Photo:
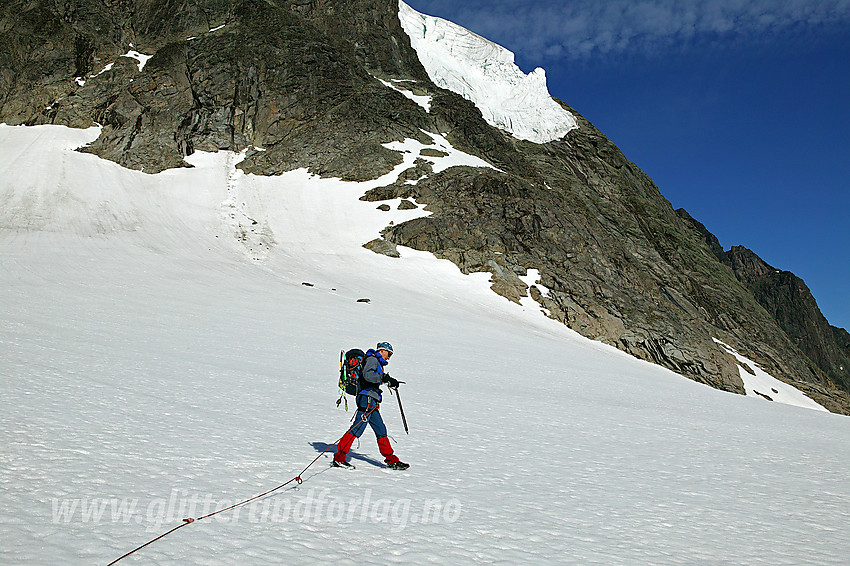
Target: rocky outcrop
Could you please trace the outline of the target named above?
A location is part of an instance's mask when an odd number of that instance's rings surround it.
[[[826,379],[817,383],[813,389],[808,383],[801,386],[807,393],[832,410],[845,413],[850,391],[850,336],[844,329],[831,326],[823,315],[805,282],[791,272],[777,269],[768,264],[752,251],[742,246],[734,246],[728,251],[724,251],[717,238],[683,209],[678,209],[677,213],[692,224],[705,240],[708,246],[721,262],[729,266],[738,280],[747,288],[756,300],[776,322],[790,340]]]
[[[80,0],[60,10],[50,2],[10,2],[3,10],[3,71],[0,77],[0,118],[10,124],[60,123],[78,127],[103,124],[103,135],[86,150],[129,167],[150,172],[186,165],[182,158],[197,150],[263,148],[268,151],[252,152],[241,166],[248,171],[269,175],[304,166],[316,173],[356,180],[373,178],[392,169],[402,159],[381,146],[382,142],[421,136],[420,127],[434,127],[434,122],[399,93],[389,93],[371,72],[391,72],[417,76],[402,56],[395,65],[398,39],[406,38],[397,21],[392,29],[375,20],[392,19],[391,2],[352,2],[366,6],[355,21],[340,2],[294,2],[273,4],[261,1],[180,2],[178,7],[164,1],[94,4]],[[132,44],[139,51],[154,55],[140,71],[134,59],[123,56]],[[369,41],[352,50],[350,39],[357,29],[374,30]],[[382,54],[367,61],[373,68],[360,60],[363,53]]]
[[[676,214],[690,224],[703,238],[709,249],[716,258],[722,262],[726,263],[726,254],[717,237],[713,234],[700,222],[694,218],[683,208],[676,209]]]
[[[430,251],[457,264],[464,272],[490,271],[494,290],[514,302],[530,294],[551,316],[592,339],[600,340],[714,387],[741,393],[743,388],[734,359],[711,340],[718,337],[780,377],[827,396],[830,378],[801,351],[803,338],[787,330],[782,321],[798,315],[768,307],[786,303],[786,294],[755,293],[702,225],[676,212],[650,179],[584,118],[559,100],[578,120],[579,128],[546,145],[521,141],[487,124],[474,104],[431,83],[398,20],[396,0],[263,0],[63,2],[11,0],[0,7],[0,120],[12,124],[103,125],[101,137],[84,150],[129,167],[153,172],[186,165],[183,157],[197,150],[248,150],[239,167],[251,173],[272,175],[303,166],[320,175],[356,180],[378,178],[403,160],[381,144],[412,137],[429,144],[427,132],[441,132],[454,147],[490,162],[495,169],[455,167],[434,174],[426,154],[394,184],[365,194],[367,200],[414,199],[432,214],[385,229],[383,238],[367,244],[378,253],[394,255],[396,244]],[[396,80],[431,98],[430,112],[377,79]],[[537,268],[545,294],[519,279]],[[143,67],[127,54],[131,44],[138,51],[152,56]],[[751,278],[772,276],[740,256]],[[850,410],[839,395],[831,410]]]
[[[761,306],[773,317],[791,340],[828,378],[830,386],[850,391],[850,339],[846,330],[831,326],[823,315],[805,282],[790,272],[776,269],[766,263],[752,251],[742,246],[734,246],[726,254],[726,261],[732,268],[736,276],[752,293]]]

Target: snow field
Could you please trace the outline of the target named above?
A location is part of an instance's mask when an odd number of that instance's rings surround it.
[[[396,347],[388,371],[407,383],[400,389],[412,434],[404,435],[395,399],[386,394],[382,408],[397,454],[413,466],[403,474],[384,468],[370,429],[351,451],[355,472],[329,469],[330,455],[308,470],[298,489],[285,488],[257,504],[187,526],[120,562],[124,564],[258,564],[273,563],[410,564],[452,563],[553,564],[843,564],[850,548],[850,426],[844,417],[722,393],[583,338],[542,315],[534,304],[515,305],[489,291],[488,274],[464,276],[451,264],[403,247],[397,260],[361,248],[387,224],[423,210],[383,212],[358,199],[367,186],[311,177],[301,170],[272,179],[234,173],[232,154],[196,154],[193,169],[145,175],[70,150],[97,134],[58,128],[0,128],[0,460],[0,561],[4,564],[105,564],[179,523],[194,504],[195,516],[265,491],[288,480],[347,429],[351,414],[335,408],[339,350],[389,339]],[[259,260],[234,233],[233,207],[266,230],[269,251]]]

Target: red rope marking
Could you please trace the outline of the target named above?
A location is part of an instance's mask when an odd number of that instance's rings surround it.
[[[108,564],[107,566],[112,566],[124,558],[159,540],[181,528],[193,523],[235,508],[270,494],[284,487],[294,481],[301,485],[304,480],[300,477],[333,446],[337,446],[342,439],[342,436],[337,442],[327,447],[302,470],[300,474],[278,486],[265,492],[230,506],[196,518],[184,518],[183,522],[166,532],[125,554]],[[376,406],[365,412],[361,420],[350,427],[346,434],[350,433],[353,429],[360,425],[360,422],[368,422],[368,415],[379,407]]]

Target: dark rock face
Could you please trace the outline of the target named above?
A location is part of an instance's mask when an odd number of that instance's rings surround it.
[[[708,246],[710,251],[714,254],[716,258],[722,262],[726,263],[726,254],[722,246],[716,236],[709,231],[702,223],[695,219],[683,208],[678,208],[675,213],[692,225],[703,238]]]
[[[776,269],[768,264],[752,251],[742,246],[735,246],[724,252],[716,237],[681,208],[677,213],[694,224],[712,250],[723,263],[730,266],[737,279],[749,290],[757,301],[777,323],[791,341],[826,378],[826,388],[815,392],[807,391],[821,403],[835,410],[835,406],[844,404],[850,391],[850,335],[846,330],[829,325],[804,281],[790,272]]]
[[[397,244],[430,251],[454,262],[465,272],[490,271],[494,290],[514,302],[530,293],[553,317],[582,333],[715,387],[740,393],[744,390],[733,358],[711,341],[716,336],[765,366],[774,375],[803,386],[813,397],[833,399],[831,410],[850,412],[850,400],[832,396],[828,381],[848,387],[802,351],[803,338],[787,330],[782,322],[802,315],[785,310],[787,295],[753,291],[750,281],[772,275],[742,255],[737,269],[703,225],[674,210],[651,180],[586,120],[567,107],[579,119],[579,128],[557,141],[542,145],[521,141],[487,124],[474,104],[436,86],[428,78],[398,21],[396,0],[115,0],[111,2],[12,0],[0,6],[0,120],[12,124],[56,123],[77,127],[103,124],[102,135],[85,150],[129,167],[152,172],[186,165],[182,158],[197,150],[250,150],[240,167],[251,173],[273,175],[303,166],[320,175],[356,180],[377,178],[403,160],[380,144],[407,138],[430,142],[423,130],[442,133],[456,148],[486,160],[501,170],[457,167],[434,174],[427,158],[441,155],[430,149],[395,184],[368,192],[366,200],[413,199],[433,214],[385,229],[383,239],[369,243],[370,249],[393,256]],[[432,97],[430,113],[375,78],[406,80],[406,85]],[[539,269],[547,294],[520,281],[529,268]],[[132,43],[138,51],[153,55],[141,71],[133,58],[121,57]],[[848,344],[848,333],[832,328],[836,343]],[[830,330],[822,327],[822,349]]]
[[[103,135],[86,150],[131,168],[154,172],[185,165],[182,158],[196,150],[241,149],[251,145],[269,150],[249,155],[242,168],[267,175],[307,166],[315,173],[359,181],[385,173],[401,161],[398,155],[380,146],[381,142],[421,136],[419,127],[433,126],[433,121],[399,93],[390,93],[370,73],[403,73],[414,78],[425,76],[412,51],[397,59],[391,56],[405,36],[397,20],[388,28],[381,21],[393,19],[392,2],[281,2],[276,5],[262,1],[174,2],[163,1],[98,3],[79,0],[61,11],[50,2],[10,2],[3,11],[3,70],[0,79],[0,118],[11,124],[61,123],[77,127],[103,124]],[[140,51],[154,55],[140,72],[134,60],[122,56],[131,42]],[[368,42],[353,50],[349,40],[359,27],[373,31]],[[356,55],[367,52],[382,54],[363,63]],[[363,7],[359,19],[352,21],[349,11]],[[113,68],[93,78],[109,62],[117,62]],[[82,87],[75,77],[86,78]]]
[[[778,323],[795,345],[827,375],[832,385],[850,391],[850,373],[845,369],[850,367],[850,350],[847,331],[829,325],[804,281],[790,272],[778,270],[770,266],[745,247],[735,246],[727,254],[727,261],[740,281],[750,289],[756,299]]]

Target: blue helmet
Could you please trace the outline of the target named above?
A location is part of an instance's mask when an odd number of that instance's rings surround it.
[[[376,350],[385,350],[391,353],[393,353],[393,349],[392,345],[388,342],[379,342],[376,347]]]

